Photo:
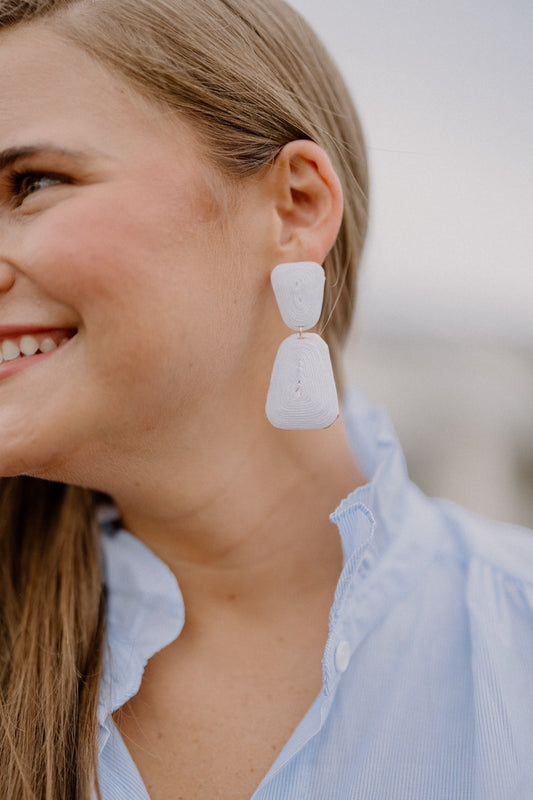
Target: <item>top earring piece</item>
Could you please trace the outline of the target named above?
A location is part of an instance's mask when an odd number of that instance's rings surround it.
[[[316,325],[321,313],[324,295],[325,273],[321,265],[314,262],[281,263],[271,272],[271,281],[281,315],[286,325],[293,330],[308,330]]]

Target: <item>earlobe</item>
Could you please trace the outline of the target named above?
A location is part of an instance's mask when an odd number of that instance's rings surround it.
[[[309,260],[322,263],[335,241],[342,219],[343,202],[341,185],[328,156],[320,146],[308,140],[299,140],[288,143],[280,152],[275,163],[274,179],[276,183],[277,212],[280,223],[280,260]]]

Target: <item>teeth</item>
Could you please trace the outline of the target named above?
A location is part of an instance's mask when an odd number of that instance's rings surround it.
[[[20,350],[17,344],[13,340],[6,339],[2,344],[2,353],[4,361],[10,361],[15,359],[20,356]]]
[[[53,339],[50,337],[46,337],[41,343],[39,348],[42,353],[48,352],[56,348],[57,346]]]
[[[26,334],[17,339],[6,339],[0,342],[0,363],[11,361],[28,356],[32,356],[38,353],[48,353],[69,341],[69,337],[63,337],[58,344],[52,336],[45,336],[42,340],[35,336]]]
[[[21,337],[19,345],[21,353],[26,356],[30,356],[35,354],[39,348],[38,342],[36,338],[30,335],[25,335]]]

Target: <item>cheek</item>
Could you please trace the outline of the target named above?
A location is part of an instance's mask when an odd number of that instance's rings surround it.
[[[86,292],[98,296],[112,293],[116,284],[127,286],[126,279],[135,280],[138,271],[131,258],[136,252],[141,256],[143,247],[149,245],[142,219],[134,216],[123,208],[119,214],[113,204],[100,204],[96,192],[93,200],[83,198],[85,202],[72,202],[46,212],[39,221],[32,225],[25,244],[24,259],[28,271],[36,283],[52,293],[56,292],[76,300],[82,300]]]
[[[139,370],[139,362],[153,377],[159,368],[170,381],[200,379],[204,371],[230,369],[231,353],[239,351],[247,337],[247,317],[252,315],[252,304],[248,301],[250,270],[244,268],[241,247],[231,242],[219,221],[198,202],[197,193],[189,200],[185,191],[162,194],[161,187],[153,194],[130,187],[120,187],[113,191],[107,185],[84,188],[78,196],[49,210],[33,223],[26,254],[35,281],[54,299],[73,309],[86,336],[84,351],[91,368],[112,377],[119,359],[123,380]]]
[[[47,211],[29,225],[24,237],[23,268],[35,283],[49,295],[81,312],[96,312],[104,299],[118,308],[127,307],[131,302],[147,304],[152,299],[161,302],[198,272],[199,245],[209,240],[209,231],[195,219],[184,204],[178,209],[169,209],[167,204],[149,197],[140,203],[133,192],[112,192],[102,187],[83,188],[78,197]]]

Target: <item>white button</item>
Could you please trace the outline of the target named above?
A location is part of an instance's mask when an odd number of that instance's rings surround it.
[[[345,672],[349,664],[350,659],[351,655],[351,650],[348,641],[342,639],[339,643],[336,649],[335,656],[335,666],[338,672]]]

